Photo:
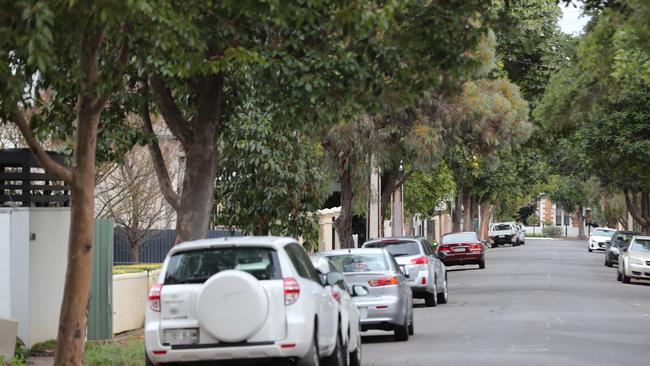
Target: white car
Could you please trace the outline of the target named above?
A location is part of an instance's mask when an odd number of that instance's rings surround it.
[[[320,273],[329,277],[328,289],[331,291],[331,295],[337,300],[339,306],[340,324],[343,341],[349,354],[349,360],[348,364],[351,366],[360,366],[362,354],[361,341],[360,311],[353,302],[353,296],[364,296],[369,293],[363,286],[355,285],[353,289],[347,284],[342,273],[331,261],[324,257],[318,256],[311,256],[310,258],[314,266]]]
[[[588,252],[592,252],[594,250],[606,250],[607,244],[611,242],[611,238],[616,230],[607,228],[596,228],[591,234],[588,241]]]
[[[632,278],[650,280],[650,236],[635,236],[629,244],[619,255],[617,279],[625,283],[629,283]]]
[[[145,319],[145,364],[150,365],[180,362],[184,364],[205,361],[244,359],[294,359],[297,365],[320,365],[321,358],[330,365],[344,365],[347,358],[346,345],[340,326],[339,305],[325,286],[326,279],[317,272],[302,246],[295,239],[272,237],[238,237],[200,240],[180,244],[173,247],[165,259],[158,282],[150,291]]]

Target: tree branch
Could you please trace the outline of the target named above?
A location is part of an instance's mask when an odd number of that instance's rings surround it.
[[[73,183],[73,174],[71,170],[51,158],[41,145],[37,142],[30,129],[29,124],[25,116],[24,111],[19,110],[17,106],[11,113],[12,121],[16,124],[33,154],[35,155],[41,165],[47,172],[68,183]]]
[[[180,209],[180,197],[173,189],[166,164],[163,157],[159,144],[154,132],[147,103],[142,110],[143,125],[145,132],[154,135],[154,140],[148,144],[148,147],[163,195],[168,203],[169,203],[176,212]]]
[[[115,82],[121,79],[127,68],[130,48],[129,45],[129,35],[132,31],[132,27],[130,23],[126,22],[123,27],[124,37],[120,46],[116,64],[112,71],[111,77],[110,81]],[[110,92],[104,92],[93,102],[93,110],[100,111],[107,103],[110,97]]]
[[[183,146],[187,146],[188,141],[192,139],[194,134],[190,124],[183,115],[173,98],[164,81],[159,74],[154,74],[149,81],[150,86],[153,93],[154,100],[156,104],[161,112],[164,119],[169,128],[172,132],[179,140]]]
[[[642,216],[637,208],[632,201],[629,190],[625,187],[624,192],[625,199],[626,205],[628,210],[632,216],[639,224],[645,228],[648,224],[649,223],[647,219]]]

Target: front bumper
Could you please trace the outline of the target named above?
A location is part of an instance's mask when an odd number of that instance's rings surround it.
[[[589,244],[589,248],[593,250],[606,250],[606,248],[608,244],[608,242],[595,241],[590,241]]]
[[[629,277],[639,279],[646,279],[650,280],[650,266],[648,265],[641,265],[629,264],[625,274]]]

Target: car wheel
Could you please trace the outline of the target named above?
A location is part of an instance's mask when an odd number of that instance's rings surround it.
[[[350,354],[350,366],[361,366],[362,356],[361,333],[360,335],[360,331],[358,334],[357,347],[355,351],[351,353]]]
[[[395,340],[398,341],[408,341],[409,337],[408,327],[407,323],[402,325],[396,325],[394,331]]]
[[[617,268],[617,281],[621,281],[622,279],[622,277],[620,271],[619,272]]]
[[[301,358],[296,362],[297,366],[320,366],[320,362],[318,345],[317,334],[317,329],[315,329],[314,332],[312,343],[307,354]]]
[[[485,262],[484,260],[480,262],[479,265],[479,269],[485,269]]]
[[[608,267],[613,267],[613,263],[611,261],[606,258],[605,261],[604,265]]]
[[[623,283],[629,284],[631,282],[631,278],[626,275],[624,271],[623,271],[621,275],[621,279]]]
[[[345,344],[343,344],[343,339],[340,332],[338,332],[335,349],[332,354],[325,359],[324,366],[348,366],[349,362],[349,353],[347,352],[347,348]]]
[[[154,364],[149,357],[145,349],[145,366],[154,366]]]
[[[593,251],[591,247],[589,245],[588,250],[588,252],[591,253]]]
[[[435,279],[434,281],[434,289],[433,293],[426,293],[424,297],[426,307],[433,307],[437,306],[437,287],[435,284]]]
[[[446,304],[448,301],[448,283],[447,278],[446,276],[444,281],[443,288],[443,292],[439,294],[438,295],[438,303],[442,304]]]
[[[411,315],[408,327],[408,332],[409,336],[414,335],[414,328],[413,315]]]

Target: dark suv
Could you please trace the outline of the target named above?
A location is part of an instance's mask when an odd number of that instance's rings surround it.
[[[605,266],[612,267],[618,263],[618,258],[620,251],[627,247],[633,236],[644,235],[638,232],[628,231],[616,231],[612,236],[611,242],[606,245],[605,252]]]

